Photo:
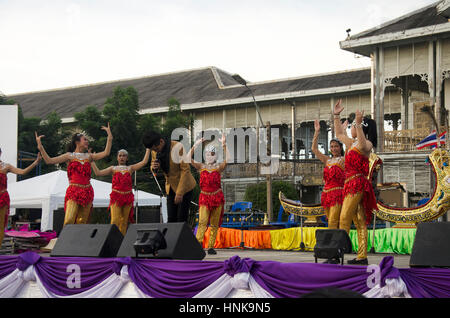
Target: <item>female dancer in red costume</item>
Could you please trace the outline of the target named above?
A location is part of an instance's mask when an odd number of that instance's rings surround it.
[[[199,198],[199,222],[196,237],[201,245],[209,222],[211,229],[210,237],[208,243],[208,254],[217,254],[214,247],[218,230],[222,222],[224,211],[224,195],[221,188],[221,174],[224,170],[227,164],[227,158],[221,164],[217,163],[217,154],[214,146],[208,145],[205,152],[205,163],[199,163],[192,159],[192,155],[196,147],[206,140],[203,137],[196,142],[187,155],[188,161],[195,168],[200,172],[200,178],[199,183],[201,192]],[[221,140],[223,148],[227,154],[226,147],[226,141],[224,135]]]
[[[78,133],[73,135],[72,140],[68,148],[68,152],[56,157],[50,157],[46,152],[41,142],[43,135],[39,136],[35,133],[38,147],[46,164],[55,164],[68,163],[67,171],[69,182],[69,186],[66,191],[65,202],[65,212],[64,225],[69,224],[85,224],[88,222],[94,196],[94,192],[90,183],[91,173],[91,167],[90,162],[104,158],[110,154],[113,139],[110,128],[109,123],[107,127],[103,126],[102,129],[106,131],[108,136],[106,146],[103,152],[92,154],[87,153],[89,142],[87,138],[82,134]]]
[[[31,165],[24,169],[17,168],[0,160],[0,247],[3,240],[4,234],[4,230],[7,225],[8,221],[10,202],[10,198],[7,189],[7,173],[13,173],[19,175],[23,175],[27,174],[38,164],[41,159],[41,155],[39,152],[36,159]],[[0,148],[0,158],[2,153]]]
[[[112,191],[110,195],[111,223],[116,225],[124,236],[125,235],[128,227],[128,221],[134,222],[133,211],[134,196],[132,190],[132,176],[133,172],[137,171],[144,167],[148,162],[150,155],[150,149],[147,148],[145,155],[142,161],[133,165],[127,165],[128,161],[128,152],[123,149],[119,150],[117,156],[118,166],[111,166],[100,171],[94,162],[91,163],[94,173],[98,176],[112,175]]]
[[[343,190],[345,178],[344,169],[344,154],[343,145],[338,139],[332,139],[330,142],[330,149],[332,156],[331,158],[326,155],[321,153],[318,148],[318,139],[320,131],[320,124],[318,120],[315,120],[315,132],[312,145],[312,150],[316,157],[325,165],[323,174],[323,178],[325,183],[321,198],[321,204],[328,219],[328,229],[337,229],[339,225],[339,221],[343,198]]]
[[[336,129],[336,135],[346,146],[347,150],[345,158],[345,172],[344,197],[339,224],[339,228],[349,232],[352,220],[355,223],[358,235],[358,246],[357,257],[347,263],[352,264],[368,265],[367,246],[368,242],[367,225],[371,219],[373,210],[377,210],[377,204],[373,188],[371,183],[368,179],[370,153],[377,144],[376,123],[371,119],[363,118],[363,113],[358,110],[355,113],[355,121],[351,128],[351,132],[352,138],[349,138],[341,125],[340,114],[344,108],[342,107],[340,99],[334,107],[334,121]]]

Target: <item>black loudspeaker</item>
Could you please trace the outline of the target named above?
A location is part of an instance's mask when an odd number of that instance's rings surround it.
[[[67,224],[62,230],[50,255],[50,256],[67,257],[115,257],[119,249],[123,239],[123,236],[116,225],[112,224]]]
[[[450,267],[450,222],[431,222],[429,223],[419,223],[417,227],[415,238],[410,259],[410,267]]]
[[[202,247],[195,237],[190,227],[185,223],[149,223],[147,224],[132,224],[130,225],[120,248],[117,254],[117,257],[136,257],[136,252],[134,246],[138,238],[138,231],[148,230],[150,231],[159,230],[163,235],[166,243],[166,247],[157,251],[157,255],[149,254],[139,254],[139,257],[146,258],[176,259],[183,260],[202,260],[206,255]]]
[[[314,248],[314,255],[316,264],[318,258],[329,259],[341,259],[341,265],[343,265],[344,257],[344,253],[352,253],[352,245],[349,236],[345,230],[339,229],[325,229],[321,230],[316,230],[316,244]]]

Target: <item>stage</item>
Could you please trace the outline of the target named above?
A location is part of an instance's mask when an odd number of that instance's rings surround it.
[[[314,255],[312,251],[290,251],[268,250],[246,249],[247,250],[237,249],[217,249],[217,255],[209,255],[207,254],[204,260],[213,261],[224,261],[237,254],[241,258],[250,258],[259,261],[274,261],[286,263],[315,263]],[[394,259],[394,266],[398,268],[409,268],[409,263],[410,255],[403,255],[383,253],[368,253],[368,258],[369,264],[379,264],[385,256],[392,256]],[[344,266],[347,260],[355,258],[357,254],[346,254],[344,258]],[[318,262],[322,262],[325,260],[318,260]]]

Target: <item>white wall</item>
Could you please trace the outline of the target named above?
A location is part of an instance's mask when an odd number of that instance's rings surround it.
[[[18,145],[18,105],[0,105],[0,146],[2,153],[0,160],[4,162],[15,166],[17,165]],[[14,174],[8,173],[8,184],[12,182],[16,182],[17,176]]]

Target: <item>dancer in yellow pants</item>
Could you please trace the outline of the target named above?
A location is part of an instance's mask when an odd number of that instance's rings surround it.
[[[134,215],[133,210],[134,196],[132,190],[132,174],[142,168],[148,163],[150,155],[150,149],[147,148],[143,160],[138,163],[132,165],[128,165],[128,152],[123,149],[119,150],[117,156],[118,166],[111,166],[103,170],[99,170],[94,162],[91,165],[96,175],[101,176],[112,175],[112,191],[110,195],[111,224],[115,224],[124,236],[126,233],[129,221],[134,223]]]
[[[88,223],[94,195],[93,189],[90,183],[91,173],[91,167],[90,162],[101,159],[109,155],[111,149],[113,136],[112,138],[109,122],[107,127],[103,126],[102,129],[106,131],[108,136],[106,145],[104,151],[99,153],[93,154],[87,153],[89,145],[87,137],[80,133],[76,133],[72,137],[71,143],[68,146],[68,152],[56,157],[50,157],[46,152],[42,144],[41,140],[44,136],[40,136],[35,132],[37,145],[46,164],[56,164],[67,163],[67,171],[69,182],[69,186],[66,191],[64,210],[65,208],[65,214],[64,225],[69,224],[84,224]]]
[[[204,138],[200,138],[194,145],[187,155],[188,160],[196,169],[200,171],[200,179],[199,183],[201,192],[199,198],[199,222],[196,237],[198,241],[202,244],[207,227],[209,222],[211,229],[210,238],[208,242],[208,254],[216,254],[214,246],[218,230],[222,222],[224,210],[224,196],[221,187],[221,172],[225,169],[227,162],[226,158],[221,164],[217,163],[217,155],[215,146],[211,144],[206,147],[205,156],[205,163],[200,163],[193,160],[192,155],[196,147],[204,142]],[[226,150],[226,143],[224,135],[222,138],[222,147]]]
[[[363,112],[357,110],[355,114],[355,121],[351,128],[351,132],[353,139],[348,137],[344,130],[340,120],[340,114],[344,108],[341,105],[340,99],[334,107],[334,120],[336,131],[336,136],[343,141],[347,148],[345,159],[345,171],[344,198],[342,206],[339,224],[339,228],[349,232],[352,220],[354,222],[357,230],[358,238],[358,253],[355,259],[348,261],[349,264],[353,264],[368,265],[367,248],[368,244],[367,237],[367,225],[370,221],[372,215],[372,211],[377,209],[377,204],[373,188],[371,183],[368,179],[369,171],[369,157],[372,150],[377,144],[376,123],[371,119],[363,118]]]

